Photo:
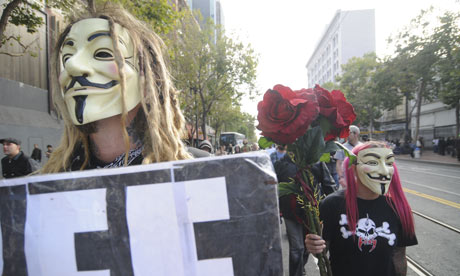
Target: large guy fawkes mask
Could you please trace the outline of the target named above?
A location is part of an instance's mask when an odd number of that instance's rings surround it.
[[[79,21],[72,26],[61,47],[61,71],[59,79],[64,99],[74,125],[81,125],[117,115],[122,113],[122,98],[119,73],[115,62],[112,38],[110,37],[108,20],[99,18],[92,18]],[[126,106],[128,111],[134,108],[141,100],[138,83],[138,71],[135,66],[133,44],[126,29],[115,23],[115,27],[119,37],[119,47],[125,62],[124,70],[126,79]]]
[[[360,182],[376,194],[385,195],[388,191],[391,180],[394,173],[394,169],[393,165],[394,161],[394,155],[391,149],[385,148],[370,148],[359,151],[357,157],[357,162],[356,171]]]

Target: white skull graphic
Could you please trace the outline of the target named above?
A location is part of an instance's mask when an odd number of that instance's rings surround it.
[[[367,241],[375,239],[378,235],[375,224],[372,220],[367,217],[368,218],[363,218],[358,221],[356,229],[356,235],[365,241]]]

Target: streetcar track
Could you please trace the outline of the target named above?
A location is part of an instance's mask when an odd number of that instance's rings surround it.
[[[439,225],[444,227],[450,230],[460,234],[460,229],[458,229],[452,226],[440,221],[428,216],[413,210],[412,211],[413,213],[432,222]]]
[[[433,276],[435,275],[431,273],[421,265],[416,262],[410,257],[406,255],[406,259],[408,264],[408,267],[414,271],[417,275],[422,276]]]

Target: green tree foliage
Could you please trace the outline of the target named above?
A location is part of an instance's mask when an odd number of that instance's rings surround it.
[[[173,41],[170,45],[172,70],[176,85],[183,92],[182,98],[183,108],[187,121],[192,122],[196,125],[201,125],[202,131],[206,134],[206,123],[210,114],[217,113],[214,108],[219,101],[224,101],[232,105],[238,104],[243,94],[252,95],[256,94],[254,82],[256,74],[257,58],[251,48],[226,36],[222,29],[209,20],[204,24],[202,29],[197,28],[196,22],[192,15],[188,14],[184,17]]]
[[[375,54],[376,53],[368,53],[361,58],[355,57],[351,58],[347,63],[342,66],[342,75],[338,79],[342,91],[346,96],[348,100],[353,106],[357,115],[356,124],[367,125],[371,135],[374,127],[375,120],[381,116],[381,111],[384,106],[382,100],[386,95],[379,92],[373,79],[380,65]]]
[[[436,71],[434,66],[437,61],[436,53],[438,45],[433,42],[431,35],[434,27],[432,19],[433,13],[433,8],[422,11],[416,18],[412,19],[410,24],[397,35],[394,41],[396,48],[396,53],[394,65],[400,66],[394,71],[403,73],[401,77],[406,77],[403,84],[397,85],[405,88],[404,92],[408,99],[415,99],[416,117],[415,135],[414,139],[418,139],[420,123],[420,115],[422,102],[433,99],[436,95]]]
[[[30,45],[26,45],[22,43],[20,35],[5,36],[5,31],[9,23],[16,26],[24,26],[29,34],[37,33],[38,30],[44,23],[43,19],[36,13],[44,8],[43,6],[60,9],[66,11],[72,7],[76,0],[46,0],[36,1],[14,0],[9,0],[2,4],[2,13],[0,19],[0,47],[1,47],[8,42],[14,41],[23,48],[23,52],[19,53],[11,53],[1,52],[1,54],[6,54],[12,56],[20,56],[29,51]]]
[[[439,90],[439,97],[443,103],[455,109],[456,119],[456,137],[459,137],[460,131],[460,77],[460,12],[447,12],[439,18],[441,25],[436,28],[432,36],[433,42],[437,44],[438,48],[437,55],[438,59],[436,69],[440,89]]]
[[[114,2],[119,3],[128,10],[140,20],[144,21],[152,27],[156,33],[162,36],[166,35],[174,29],[177,24],[177,21],[182,18],[182,13],[177,10],[177,7],[169,4],[167,0],[102,0],[98,0],[98,2]]]

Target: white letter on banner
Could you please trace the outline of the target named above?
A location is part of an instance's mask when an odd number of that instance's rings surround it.
[[[127,218],[130,237],[130,245],[135,276],[166,275],[185,275],[184,267],[181,265],[182,261],[181,237],[179,233],[175,204],[173,188],[171,183],[131,186],[127,188]]]
[[[188,198],[189,213],[193,222],[206,222],[220,220],[226,220],[230,219],[225,177],[218,177],[198,180],[188,181],[185,182],[186,191]],[[199,260],[197,266],[198,276],[213,276],[217,275],[222,276],[233,276],[233,266],[231,257],[227,258],[223,258],[206,260]]]
[[[25,234],[25,249],[29,276],[110,276],[110,270],[103,270],[83,272],[77,272],[74,239],[74,233],[83,232],[103,231],[108,229],[106,209],[106,189],[93,189],[89,190],[85,190],[29,195],[27,201],[27,218]]]

